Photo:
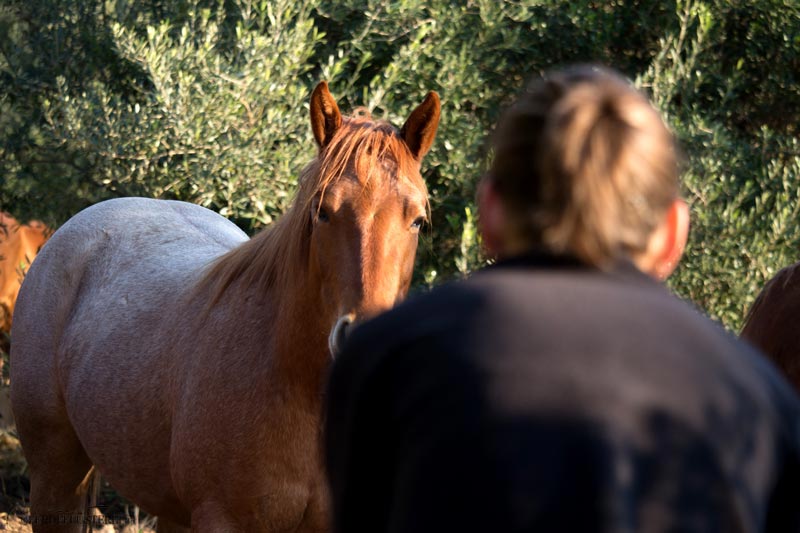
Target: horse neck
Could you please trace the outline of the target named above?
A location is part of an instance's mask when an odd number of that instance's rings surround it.
[[[283,263],[272,263],[261,266],[274,269],[261,277],[243,275],[230,286],[226,295],[221,298],[218,305],[228,307],[222,314],[231,317],[240,317],[244,311],[260,317],[257,338],[249,341],[263,350],[268,350],[273,370],[283,375],[283,382],[316,388],[322,386],[320,382],[330,360],[327,341],[328,331],[334,319],[323,313],[320,304],[320,280],[309,272],[307,247],[296,243],[306,242],[290,231],[282,231],[295,227],[296,221],[290,219],[277,222],[287,224],[269,238],[249,243],[258,247],[258,258],[280,258],[291,260],[292,268],[284,268]],[[243,334],[250,336],[254,333],[249,331]]]
[[[306,337],[309,342],[321,343],[327,349],[327,329],[333,321],[333,317],[326,316],[321,310],[320,303],[320,284],[318,280],[304,272],[299,272],[295,278],[277,291],[281,293],[275,297],[280,311],[276,321],[276,338],[285,338],[294,341],[298,338]]]
[[[314,408],[324,388],[324,382],[331,359],[328,347],[328,334],[333,318],[325,316],[320,310],[319,299],[319,282],[306,274],[299,274],[285,286],[276,289],[274,299],[277,304],[277,311],[271,330],[270,344],[273,348],[273,363],[274,371],[282,376],[283,382],[302,392],[302,396],[311,402],[310,406]]]

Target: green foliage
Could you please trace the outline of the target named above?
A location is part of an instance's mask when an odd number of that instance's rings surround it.
[[[233,37],[220,46],[227,15],[221,7],[189,9],[179,30],[167,21],[148,27],[142,36],[116,22],[111,28],[120,58],[138,66],[152,85],[133,101],[109,91],[103,83],[93,83],[76,99],[61,82],[54,102],[46,106],[46,116],[58,142],[91,159],[95,181],[114,194],[172,198],[200,203],[251,228],[268,224],[285,209],[301,167],[315,155],[308,139],[305,86],[297,83],[312,68],[309,60],[320,37],[310,18],[307,4],[283,0],[279,2],[240,3],[241,18],[233,25]]]
[[[437,142],[422,167],[431,193],[433,224],[420,249],[416,283],[429,285],[460,276],[482,265],[475,219],[474,186],[488,164],[487,136],[502,111],[532,74],[566,63],[597,61],[619,68],[650,93],[680,138],[686,152],[686,191],[694,216],[691,240],[684,263],[669,284],[734,330],[766,277],[797,258],[798,164],[797,128],[800,121],[800,6],[784,0],[614,0],[606,2],[541,0],[401,0],[392,3],[375,0],[148,0],[134,3],[128,0],[8,0],[0,10],[0,74],[0,208],[59,224],[82,207],[108,197],[133,194],[194,201],[223,213],[251,232],[271,223],[287,206],[301,168],[315,154],[306,109],[309,92],[320,79],[328,80],[344,111],[360,105],[398,125],[431,89],[439,92],[444,106]]]
[[[650,90],[657,105],[666,113],[687,154],[684,180],[687,198],[692,208],[692,229],[686,255],[669,285],[735,331],[740,328],[747,309],[764,283],[782,267],[799,260],[800,228],[797,224],[800,207],[800,153],[796,134],[800,107],[784,105],[799,98],[796,63],[800,58],[800,7],[771,2],[756,3],[728,2],[678,2],[678,27],[662,38],[659,53],[638,82]],[[758,22],[747,30],[753,40],[730,36],[734,26],[740,28],[742,17]]]

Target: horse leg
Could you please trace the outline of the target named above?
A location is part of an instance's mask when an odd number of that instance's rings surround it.
[[[24,448],[29,466],[31,486],[31,520],[34,533],[44,533],[52,531],[78,533],[85,530],[87,495],[94,472],[92,464],[69,423],[61,420],[57,425],[38,424],[34,427],[25,423],[19,427],[20,435],[28,446]]]

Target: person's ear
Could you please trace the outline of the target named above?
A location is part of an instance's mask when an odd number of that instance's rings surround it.
[[[648,273],[661,280],[668,278],[676,268],[684,252],[688,237],[690,215],[688,206],[682,199],[676,199],[670,206],[660,227],[654,233],[648,250],[651,257]]]
[[[478,224],[483,246],[490,256],[500,256],[504,250],[504,234],[507,229],[505,225],[505,216],[501,200],[490,179],[485,177],[479,183],[477,196],[478,204]]]

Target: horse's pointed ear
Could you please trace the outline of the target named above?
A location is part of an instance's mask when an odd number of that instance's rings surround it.
[[[439,122],[440,116],[440,100],[437,92],[429,92],[424,100],[411,114],[403,126],[400,131],[400,135],[404,140],[415,158],[419,160],[428,152],[431,147],[435,137]]]
[[[342,123],[342,118],[337,104],[330,92],[326,81],[322,81],[316,87],[311,95],[310,106],[310,114],[312,130],[317,143],[320,149],[325,148],[330,142]]]

